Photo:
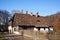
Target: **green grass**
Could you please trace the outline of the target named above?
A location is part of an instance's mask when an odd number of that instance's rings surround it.
[[[0,32],[0,40],[3,40],[4,38],[3,33]]]

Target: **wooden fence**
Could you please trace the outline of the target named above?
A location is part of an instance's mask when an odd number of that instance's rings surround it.
[[[60,32],[53,32],[45,33],[41,33],[40,31],[28,30],[24,30],[23,32],[23,36],[29,37],[33,39],[34,40],[60,40]]]
[[[49,40],[60,40],[60,32],[50,32],[48,36]]]

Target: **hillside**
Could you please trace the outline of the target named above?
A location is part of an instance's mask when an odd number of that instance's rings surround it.
[[[60,12],[57,13],[49,16],[47,16],[45,17],[49,20],[47,21],[50,21],[51,25],[53,25],[54,30],[58,32],[60,32]]]

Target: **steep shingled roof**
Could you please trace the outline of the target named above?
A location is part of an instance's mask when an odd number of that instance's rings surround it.
[[[46,27],[51,26],[49,20],[45,17],[41,16],[37,17],[35,15],[31,16],[30,14],[19,14],[15,13],[14,16],[14,20],[13,24],[14,26],[17,25],[25,25],[29,26],[30,24],[30,26],[34,25],[36,27]]]

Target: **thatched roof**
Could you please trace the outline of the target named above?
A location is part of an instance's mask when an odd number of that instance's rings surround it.
[[[16,25],[28,25],[26,26],[32,25],[30,26],[34,25],[36,27],[46,27],[50,26],[50,23],[48,19],[42,16],[39,16],[37,17],[34,15],[31,16],[30,14],[19,14],[15,13],[13,17],[14,17],[13,21],[14,19],[13,23],[14,27]]]

